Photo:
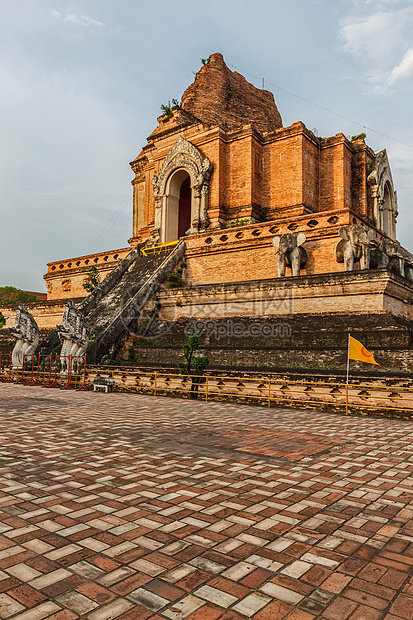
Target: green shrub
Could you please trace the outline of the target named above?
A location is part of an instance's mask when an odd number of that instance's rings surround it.
[[[178,288],[183,287],[187,284],[183,278],[183,268],[179,268],[176,272],[171,272],[167,277],[168,286],[171,288]]]
[[[179,362],[178,365],[182,375],[191,375],[191,390],[190,395],[191,399],[197,399],[198,395],[198,389],[200,384],[205,383],[206,379],[203,375],[205,369],[209,364],[209,359],[205,356],[201,356],[193,358],[193,353],[200,347],[200,338],[195,334],[188,337],[188,342],[183,345],[183,356],[187,362]],[[191,367],[191,362],[193,365],[193,370]]]
[[[174,99],[172,99],[172,104],[170,99],[167,104],[161,104],[160,108],[164,115],[168,116],[170,119],[173,115],[172,108],[178,105],[178,100]]]
[[[83,286],[90,294],[100,283],[100,275],[98,271],[96,266],[91,266],[88,271],[88,276],[84,282],[83,281]]]
[[[244,218],[245,219],[238,219],[238,216],[235,220],[227,224],[227,228],[241,227],[242,226],[247,225],[250,223],[248,219]]]
[[[351,136],[351,141],[355,141],[361,139],[363,139],[363,141],[366,137],[366,133],[359,133],[361,134]]]

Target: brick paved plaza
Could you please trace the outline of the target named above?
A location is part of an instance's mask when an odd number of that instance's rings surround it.
[[[27,620],[73,620],[80,617],[92,620],[240,620],[247,617],[256,620],[310,620],[317,617],[333,620],[413,619],[413,476],[413,423],[405,421],[344,416],[333,414],[121,394],[86,393],[2,384],[0,388],[1,443],[0,486],[0,618]]]

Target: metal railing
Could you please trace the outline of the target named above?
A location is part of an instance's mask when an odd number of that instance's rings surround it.
[[[68,389],[85,390],[90,389],[86,380],[87,375],[86,360],[86,356],[23,355],[22,367],[12,367],[12,354],[0,354],[0,382],[9,382],[32,386],[36,385],[50,388],[53,387],[64,389]]]
[[[154,245],[154,246],[143,248],[140,250],[143,256],[147,257],[149,253],[150,254],[154,254],[156,255],[166,251],[173,246],[177,245],[179,242],[179,240],[175,240],[177,241],[168,242]]]

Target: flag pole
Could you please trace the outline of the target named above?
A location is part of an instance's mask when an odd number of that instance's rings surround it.
[[[348,342],[347,361],[347,368],[346,387],[346,415],[348,415],[348,390],[349,370],[349,359],[350,339],[350,333],[348,333]]]

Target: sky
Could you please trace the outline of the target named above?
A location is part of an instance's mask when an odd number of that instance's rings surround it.
[[[413,1],[405,0],[209,0],[207,4],[190,0],[10,0],[0,0],[0,286],[9,285],[33,291],[45,292],[43,277],[48,262],[127,246],[132,233],[132,173],[129,164],[141,150],[157,122],[161,105],[174,98],[179,100],[201,65],[201,59],[220,51],[229,67],[243,74],[250,82],[273,92],[285,127],[299,120],[323,138],[341,132],[349,136],[366,132],[368,145],[376,151],[387,148],[398,198],[398,240],[413,252],[413,128],[412,124],[413,80]]]

